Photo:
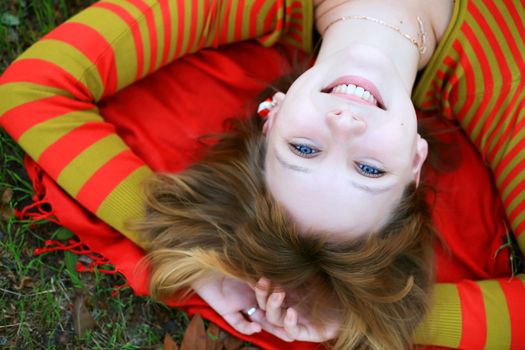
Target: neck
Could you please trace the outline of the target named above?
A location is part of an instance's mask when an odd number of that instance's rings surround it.
[[[316,22],[318,29],[323,34],[323,40],[318,57],[316,62],[321,62],[327,57],[342,50],[351,50],[353,46],[360,45],[368,47],[372,50],[381,53],[390,60],[402,79],[407,92],[411,91],[418,71],[427,63],[432,54],[435,38],[429,37],[432,32],[426,23],[423,13],[418,13],[419,7],[408,1],[387,2],[370,0],[358,1],[327,0],[316,8]],[[427,49],[424,55],[420,54],[417,46],[401,34],[406,34],[419,41],[421,29],[417,20],[419,16],[423,22],[423,28],[427,35]],[[343,16],[347,17],[354,16],[368,16],[379,20],[389,25],[381,24],[376,21],[363,19],[338,20]],[[400,5],[406,3],[407,7]]]

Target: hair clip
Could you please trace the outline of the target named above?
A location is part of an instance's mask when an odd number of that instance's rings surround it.
[[[276,105],[276,102],[270,98],[268,98],[259,104],[257,111],[260,117],[265,118],[269,113]]]

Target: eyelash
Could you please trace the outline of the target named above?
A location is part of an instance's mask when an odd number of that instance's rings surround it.
[[[356,165],[358,172],[367,177],[376,178],[382,177],[385,173],[385,171],[377,168],[373,166],[366,164],[357,162]],[[368,169],[369,171],[366,170]]]
[[[316,156],[321,151],[313,147],[307,145],[290,143],[289,146],[292,152],[301,157],[306,158],[311,158]],[[373,166],[364,163],[356,162],[356,167],[358,172],[364,176],[373,178],[377,178],[382,177],[385,173],[385,171]],[[305,149],[309,149],[311,153],[304,153]]]
[[[301,157],[306,158],[311,158],[317,155],[320,151],[320,150],[310,146],[302,144],[298,144],[290,143],[289,146],[292,152]],[[304,152],[305,148],[311,150],[311,153],[306,153]]]

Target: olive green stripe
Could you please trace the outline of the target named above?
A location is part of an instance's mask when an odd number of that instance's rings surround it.
[[[131,35],[124,35],[122,34],[130,31],[129,25],[118,15],[111,10],[100,7],[91,7],[81,12],[70,20],[69,22],[80,23],[90,27],[106,39],[107,42],[111,44],[112,52],[115,58],[116,71],[117,75],[117,91],[130,84],[135,80],[137,69],[137,60],[136,55],[137,49],[134,41]],[[105,1],[117,6],[127,12],[130,12],[130,5],[126,3],[113,0]],[[113,23],[107,27],[106,23]]]
[[[458,348],[462,337],[462,308],[459,293],[455,284],[448,284],[440,283],[435,285],[432,295],[430,310],[422,324],[418,328],[415,333],[414,342],[417,344],[440,346],[452,348]]]
[[[524,223],[525,219],[525,211],[522,211],[512,220],[511,225],[512,229],[515,231],[515,235],[518,236],[517,241],[522,253],[525,253],[525,231],[518,232],[518,227]]]
[[[98,113],[98,109],[94,109],[79,111],[73,111],[56,117],[37,124],[24,132],[17,142],[33,159],[38,160],[43,152],[65,135],[88,122],[94,122],[92,121],[103,122],[102,118]]]
[[[215,23],[213,23],[213,31],[209,37],[208,40],[208,46],[213,45],[214,41],[217,39],[223,39],[223,34],[225,21],[224,20],[226,17],[226,10],[228,9],[228,5],[226,1],[224,1],[220,3],[221,7],[217,10],[218,14],[215,18]]]
[[[491,350],[494,349],[508,349],[511,341],[511,331],[510,318],[505,296],[499,284],[496,280],[488,280],[484,281],[478,282],[481,290],[484,302],[487,322],[486,321],[487,331],[486,336],[485,349]]]
[[[275,26],[274,29],[270,32],[265,35],[261,38],[259,40],[260,43],[265,46],[270,46],[274,44],[279,40],[283,38],[283,34],[285,30],[285,28],[283,28],[279,30],[275,30]],[[274,20],[273,21],[274,26],[278,23],[283,21],[286,20],[285,17],[285,9],[281,8],[279,8],[278,7],[276,16]]]
[[[525,190],[521,190],[511,201],[507,207],[507,210],[509,214],[514,211],[518,205],[522,204],[525,199]],[[504,200],[509,196],[511,191],[517,186],[525,181],[525,173],[522,173],[517,176],[510,182],[508,187],[505,189],[506,195],[507,196],[502,196]],[[523,160],[524,157],[519,157]]]
[[[193,53],[194,52],[198,50],[199,48],[198,46],[201,40],[204,31],[203,30],[204,24],[203,26],[204,18],[204,5],[203,0],[198,0],[196,8],[194,6],[194,11],[193,16],[196,17],[196,32],[194,37],[194,41],[195,42],[191,43],[191,48],[189,52]]]
[[[11,83],[0,84],[0,96],[9,96],[9,98],[0,98],[0,122],[5,114],[12,109],[31,102],[56,96],[56,95],[63,96],[70,98],[74,98],[68,91],[60,89],[29,82],[9,82]]]
[[[101,218],[105,222],[109,224],[137,244],[144,247],[144,242],[136,232],[130,231],[128,225],[131,220],[135,220],[144,216],[144,195],[142,190],[144,180],[152,175],[151,171],[147,166],[142,166],[134,171],[112,190],[100,205],[96,212],[97,217]]]
[[[486,80],[483,75],[482,64],[478,57],[484,54],[489,67],[483,67],[491,71],[493,79],[493,84],[497,83],[498,77],[501,77],[501,71],[492,47],[479,24],[469,15],[466,22],[467,22],[480,45],[482,49],[482,53],[477,52],[477,55],[468,58],[471,60],[475,56],[478,64],[478,68],[472,70],[471,74],[474,74],[476,83],[476,91],[487,91],[491,88],[492,92],[490,99],[487,104],[486,98],[487,98],[489,94],[485,94],[483,99],[476,98],[477,104],[472,110],[473,113],[469,116],[467,123],[465,125],[471,123],[474,116],[482,116],[471,129],[470,136],[472,140],[477,140],[484,122],[488,116],[488,112],[492,110],[496,102],[499,95],[494,90],[493,86],[486,86]],[[480,112],[479,108],[484,101],[485,103],[485,110]],[[480,150],[485,147],[484,141],[482,138],[480,145]],[[480,84],[483,82],[483,87],[478,88],[478,84]]]
[[[275,1],[265,1],[263,5],[260,9],[256,19],[256,28],[258,36],[265,34],[266,34],[265,31],[264,24],[268,16],[268,14],[273,7],[275,7]]]
[[[519,142],[525,138],[525,128],[521,128],[518,132],[514,134],[512,138],[510,138],[510,139],[506,146],[506,149],[510,150],[515,148]],[[513,169],[513,166],[510,164],[514,164],[516,158],[514,158],[509,165],[508,163],[507,165],[502,172],[497,176],[496,180],[496,184],[499,188],[500,187],[505,179]],[[525,152],[520,152],[519,154],[525,153]]]
[[[162,9],[160,5],[155,5],[157,6],[152,6],[152,10],[154,19],[154,23],[157,35],[157,52],[155,65],[153,70],[157,70],[161,65],[165,50],[169,49],[164,46],[164,39],[165,35],[164,30],[164,19]]]
[[[182,35],[182,43],[181,50],[179,53],[179,57],[187,53],[187,50],[190,43],[189,44],[191,25],[191,18],[193,11],[193,5],[189,1],[185,1],[184,4],[184,24],[183,22],[184,27]]]
[[[225,17],[225,13],[227,9],[227,3],[223,1],[223,5],[221,9],[221,18],[226,18],[228,23],[227,42],[233,42],[236,40],[235,35],[235,33],[237,25],[241,25],[236,23],[236,15],[239,5],[239,1],[237,0],[232,0],[231,2],[229,14]]]
[[[437,48],[431,58],[413,92],[412,98],[416,107],[421,107],[427,100],[426,93],[432,89],[432,84],[438,70],[442,65],[442,63],[449,54],[449,53],[454,52],[453,56],[457,55],[453,49],[453,44],[456,40],[451,39],[457,37],[461,34],[461,26],[457,24],[462,20],[468,11],[467,6],[469,1],[455,1],[452,16],[448,27]],[[459,62],[456,58],[453,62]]]
[[[94,62],[82,52],[75,47],[64,41],[52,39],[45,39],[37,42],[21,55],[17,60],[28,59],[38,59],[49,62],[59,67],[68,73],[76,79],[92,93],[95,101],[100,100],[105,88],[103,80]]]
[[[204,47],[208,47],[212,45],[218,34],[219,28],[218,23],[219,25],[219,19],[213,14],[217,11],[222,10],[215,7],[210,7],[209,13],[204,14],[206,21],[204,25],[205,30],[203,33],[206,39],[203,43]]]
[[[138,24],[145,21],[144,15],[138,8],[129,2],[116,0],[105,1],[119,7],[135,19],[139,30],[142,43],[143,57],[143,67],[138,67],[137,54],[138,49],[135,45],[135,40],[133,35],[124,35],[120,34],[118,38],[112,43],[113,51],[115,55],[117,63],[118,85],[119,90],[129,85],[136,80],[136,75],[139,69],[142,69],[142,75],[143,77],[149,66],[150,57],[149,54],[149,35],[145,40],[143,31]],[[94,23],[101,22],[100,27],[105,27],[106,22],[96,18],[90,20]],[[131,31],[134,24],[128,25],[126,22],[127,31]],[[109,23],[114,23],[110,21]]]
[[[498,44],[500,50],[504,57],[504,62],[499,62],[495,53],[496,48],[491,46],[487,36],[482,31],[481,26],[477,27],[478,23],[476,21],[476,28],[475,33],[478,29],[480,35],[476,34],[482,46],[488,60],[492,75],[493,83],[491,88],[492,94],[490,102],[487,104],[485,112],[483,114],[485,118],[479,119],[472,133],[474,139],[478,138],[483,128],[490,124],[489,128],[483,134],[480,144],[482,149],[486,149],[486,143],[496,127],[501,129],[500,121],[502,114],[502,108],[498,108],[498,111],[495,111],[495,106],[498,100],[501,96],[500,92],[501,87],[504,83],[502,64],[508,65],[509,70],[512,65],[516,65],[515,59],[512,55],[507,42],[508,38],[503,33],[498,22],[497,22],[489,8],[480,2],[476,5],[486,21]],[[495,118],[489,123],[485,122],[490,118],[492,112],[497,112],[500,116]],[[483,79],[481,70],[479,71],[480,79]],[[512,98],[507,95],[505,99],[509,100]]]
[[[72,196],[76,196],[82,187],[92,176],[97,170],[119,153],[128,148],[117,134],[112,134],[97,141],[83,151],[70,162],[61,172],[57,178],[57,182]]]
[[[489,152],[492,152],[494,148],[497,144],[497,140],[501,138],[504,131],[510,128],[514,129],[516,125],[520,124],[525,117],[525,113],[519,103],[515,103],[514,105],[509,105],[513,100],[509,97],[506,101],[506,105],[502,106],[500,115],[501,117],[505,116],[501,121],[498,117],[498,120],[492,123],[490,130],[494,129],[493,125],[502,124],[495,138],[489,148]],[[503,158],[510,148],[503,145],[497,149],[493,160],[490,161],[494,169],[497,166]],[[509,95],[510,96],[514,96],[517,92],[519,85],[514,85]],[[525,89],[522,89],[521,93],[517,100],[522,102],[525,97]],[[512,125],[510,124],[513,118],[512,117],[517,113],[521,113],[516,118]],[[505,141],[505,144],[509,143],[514,137],[507,136],[508,140]],[[511,135],[514,130],[508,130]]]
[[[525,43],[521,33],[520,33],[512,16],[509,7],[504,4],[504,2],[499,2],[495,1],[497,2],[493,2],[500,10],[502,17],[506,19],[509,19],[506,23],[513,38],[508,38],[514,41],[518,49],[518,52],[523,54],[525,51]],[[525,18],[525,9],[521,6],[515,2],[514,3],[518,12],[518,18],[522,20]],[[523,3],[523,1],[520,2]]]
[[[174,60],[175,52],[177,44],[179,40],[178,34],[178,29],[180,18],[178,12],[178,4],[174,1],[168,1],[169,10],[171,15],[171,34],[169,51],[168,56],[168,61],[170,62]]]
[[[476,113],[483,99],[473,99],[473,103],[464,115],[459,116],[460,109],[464,107],[467,101],[467,95],[470,91],[467,85],[467,79],[461,79],[461,75],[460,77],[459,82],[465,82],[463,86],[458,87],[458,102],[454,107],[454,113],[461,118],[460,123],[465,129],[476,114]],[[464,43],[463,46],[464,53],[467,57],[467,59],[470,63],[472,71],[481,71],[481,66],[478,58],[478,54],[473,49],[470,43],[466,38],[463,37],[458,40]],[[474,83],[477,89],[484,90],[484,80],[480,78],[476,73],[474,76]],[[465,75],[463,67],[461,68],[461,73]],[[472,135],[468,136],[473,140]],[[471,74],[469,72],[465,74]]]
[[[444,71],[444,77],[446,84],[443,84],[443,79],[436,78],[435,83],[439,86],[443,86],[441,93],[441,96],[448,94],[449,98],[448,99],[440,98],[440,95],[436,96],[437,103],[452,111],[457,114],[464,106],[466,102],[466,97],[459,94],[468,90],[466,88],[467,84],[466,79],[461,79],[461,77],[465,76],[465,69],[460,63],[455,67],[450,67],[445,65],[441,66],[447,71]],[[448,56],[453,62],[460,62],[460,53],[454,49],[451,49]],[[454,87],[458,94],[458,98],[455,104],[451,106],[451,94]],[[452,79],[455,75],[457,79],[455,83],[451,83],[448,79]],[[437,93],[433,87],[431,91]]]
[[[251,12],[255,2],[254,0],[246,0],[245,3],[243,11],[242,30],[242,36],[241,40],[247,39],[249,36],[250,28],[252,23]]]

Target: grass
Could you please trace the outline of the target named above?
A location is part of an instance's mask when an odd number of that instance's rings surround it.
[[[12,213],[15,208],[19,209],[32,202],[33,189],[23,167],[23,152],[4,131],[0,131],[0,349],[160,349],[165,332],[169,332],[179,344],[188,321],[187,316],[181,312],[155,303],[149,299],[135,296],[129,288],[123,288],[113,297],[114,287],[125,283],[121,276],[108,275],[97,272],[78,274],[74,267],[78,256],[71,253],[57,252],[34,256],[33,249],[44,246],[44,241],[50,238],[66,239],[70,232],[47,221],[32,222],[18,220]],[[88,6],[94,0],[1,0],[0,5],[0,72],[32,43],[82,8]],[[79,336],[75,318],[83,317],[84,325],[91,317],[96,321],[96,325]]]

